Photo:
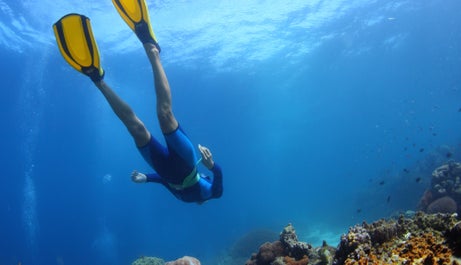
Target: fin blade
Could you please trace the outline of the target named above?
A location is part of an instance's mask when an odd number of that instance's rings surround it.
[[[142,19],[142,10],[138,4],[136,3],[139,1],[113,0],[112,0],[113,4],[121,17],[134,32],[135,28],[135,24],[140,22]]]
[[[85,16],[77,14],[68,14],[56,22],[53,27],[58,47],[64,59],[75,69],[80,72],[93,67],[98,69],[101,74],[104,70],[101,68],[99,52],[96,42],[93,35],[89,18]]]
[[[158,42],[155,35],[150,23],[150,19],[147,5],[145,0],[112,0],[113,4],[118,12],[122,18],[130,28],[136,32],[135,25],[143,21],[149,25],[149,30],[150,34],[155,41]]]
[[[88,41],[86,38],[84,28],[82,27],[82,23],[89,25],[85,20],[81,20],[79,17],[75,16],[65,18],[67,19],[62,22],[68,24],[63,29],[64,37],[68,44],[71,43],[68,47],[70,55],[73,58],[83,67],[88,67],[92,65],[92,57],[93,55],[90,50]]]

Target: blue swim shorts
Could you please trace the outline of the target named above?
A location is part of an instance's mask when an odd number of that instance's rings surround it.
[[[151,135],[150,141],[144,146],[138,148],[145,161],[166,181],[173,184],[181,184],[185,177],[189,175],[196,165],[197,157],[194,147],[190,140],[179,125],[176,130],[168,134],[164,134],[166,145],[166,147],[161,144]]]

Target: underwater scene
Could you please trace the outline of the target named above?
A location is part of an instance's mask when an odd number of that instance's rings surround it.
[[[461,264],[461,22],[459,0],[260,0],[210,1],[134,0],[66,1],[0,0],[1,152],[2,183],[0,187],[0,265],[123,265],[193,265],[420,264]]]

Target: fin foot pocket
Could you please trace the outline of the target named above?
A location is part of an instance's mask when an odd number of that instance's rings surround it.
[[[83,69],[82,73],[83,73],[89,77],[95,83],[99,82],[99,81],[103,80],[103,79],[105,75],[105,71],[101,68],[100,70],[94,67],[89,67],[91,68]]]
[[[159,52],[161,51],[161,49],[159,45],[151,35],[150,36],[149,29],[149,25],[143,21],[135,25],[135,32],[138,38],[143,44],[147,43],[151,43],[155,45]]]

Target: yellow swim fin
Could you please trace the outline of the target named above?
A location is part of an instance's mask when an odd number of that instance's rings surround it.
[[[138,38],[142,43],[151,43],[155,45],[160,52],[160,46],[159,46],[155,35],[150,23],[148,8],[145,0],[112,0],[115,7],[122,18],[130,28],[134,31]]]
[[[97,45],[93,35],[89,18],[83,15],[77,14],[68,14],[63,17],[54,24],[53,27],[57,43],[60,51],[65,60],[76,70],[90,77],[93,82],[96,82],[102,80],[104,76],[104,71],[101,65],[99,53]]]

